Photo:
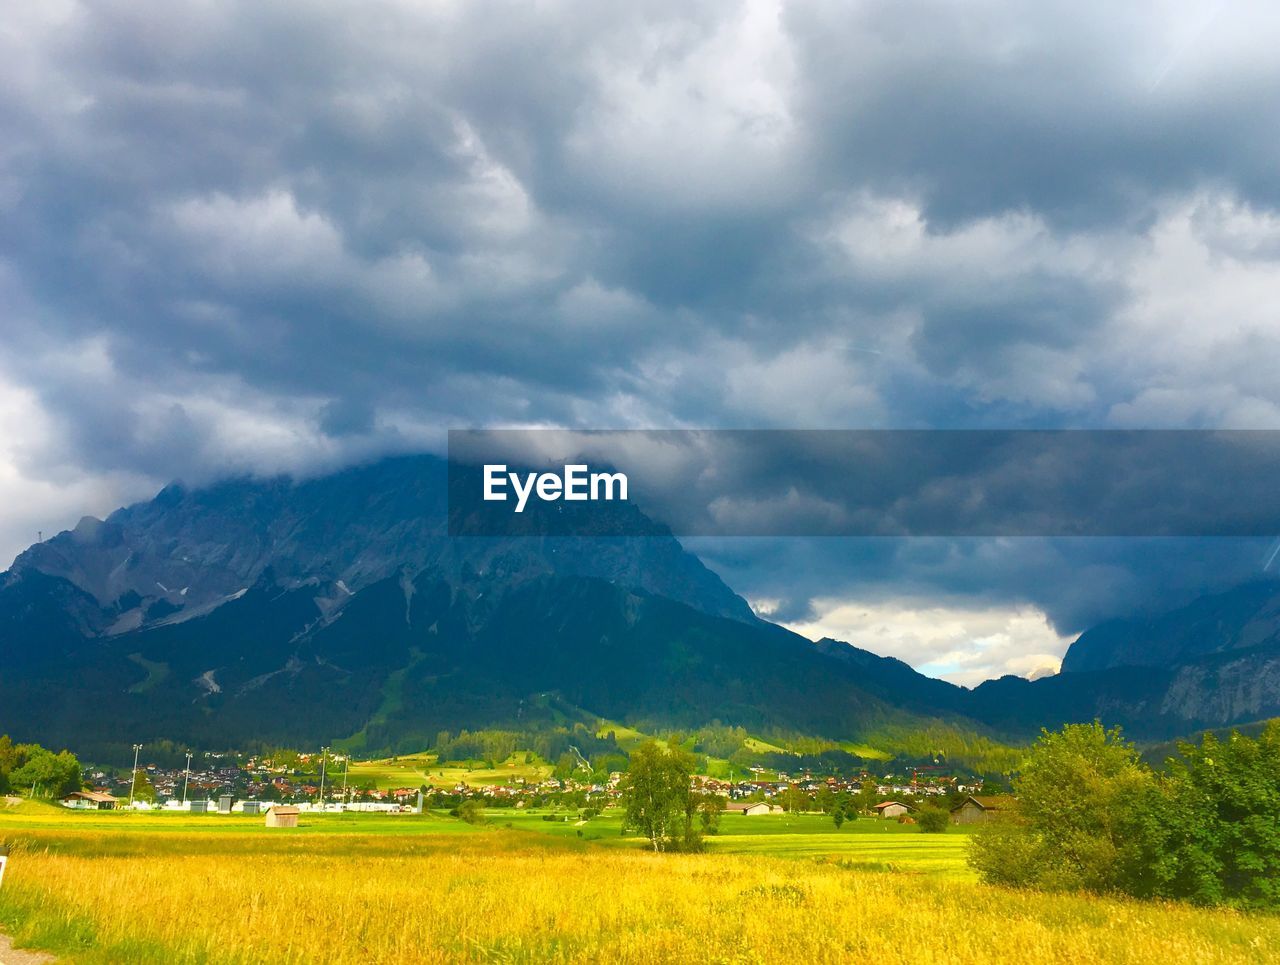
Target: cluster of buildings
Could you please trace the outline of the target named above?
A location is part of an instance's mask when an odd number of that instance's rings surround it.
[[[738,781],[730,781],[707,778],[695,778],[695,788],[706,792],[722,794],[732,801],[743,798],[777,798],[796,790],[814,797],[825,790],[835,794],[861,795],[867,787],[873,787],[877,797],[919,799],[951,797],[983,793],[983,782],[979,779],[963,779],[952,776],[939,775],[927,777],[913,773],[905,776],[885,775],[880,778],[865,774],[856,778],[814,777],[810,772],[792,777],[782,772],[769,779],[759,777]]]
[[[165,768],[152,764],[138,769],[148,793],[131,795],[132,773],[113,775],[99,770],[85,776],[90,789],[70,795],[62,803],[76,809],[125,807],[213,813],[266,813],[275,803],[293,804],[304,810],[401,813],[457,804],[466,799],[482,798],[487,806],[521,808],[565,803],[605,807],[619,800],[622,774],[614,771],[604,782],[552,777],[539,780],[516,779],[480,787],[459,782],[449,787],[376,789],[349,787],[343,774],[345,759],[329,757],[329,780],[322,789],[316,777],[268,760],[251,758],[241,764],[208,754],[192,767]],[[958,823],[982,820],[1005,804],[993,796],[984,796],[982,781],[956,777],[931,769],[876,776],[864,773],[856,778],[816,777],[808,772],[792,775],[752,768],[743,779],[726,780],[702,776],[694,778],[694,790],[725,797],[727,812],[748,815],[777,814],[789,809],[814,810],[833,796],[878,800],[873,811],[883,818],[902,818],[927,801],[946,799]],[[311,770],[314,763],[301,756],[294,764]]]

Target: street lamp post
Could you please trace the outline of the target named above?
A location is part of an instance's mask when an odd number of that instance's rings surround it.
[[[327,752],[330,749],[326,746],[322,748],[322,763],[320,779],[320,789],[319,796],[321,809],[323,810],[324,804],[324,791],[325,775],[327,759]]]
[[[133,744],[132,746],[135,753],[132,775],[129,804],[131,808],[135,797],[139,755],[141,749],[143,745],[139,744]]]
[[[186,807],[187,801],[188,785],[190,773],[190,766],[192,758],[192,752],[188,751],[186,754],[186,769],[184,775],[183,806]]]

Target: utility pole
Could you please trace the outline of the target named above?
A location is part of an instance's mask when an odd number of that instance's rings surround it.
[[[350,751],[348,751],[344,760],[343,783],[343,799],[344,803],[348,803],[348,777],[349,769]]]
[[[319,796],[321,809],[323,809],[324,803],[324,794],[325,772],[327,760],[327,753],[330,748],[326,746],[322,748],[322,762],[320,780],[320,789]]]
[[[186,754],[186,770],[184,776],[183,805],[185,806],[187,802],[188,785],[190,774],[190,768],[192,757],[192,752],[189,750]]]
[[[133,806],[136,788],[136,783],[138,767],[139,754],[143,744],[133,744],[132,746],[135,753],[135,758],[133,766],[129,804],[131,808]]]

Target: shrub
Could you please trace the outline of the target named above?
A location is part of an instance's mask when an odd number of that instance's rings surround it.
[[[916,819],[923,833],[944,833],[950,825],[950,815],[948,811],[934,805],[926,805],[919,810]]]

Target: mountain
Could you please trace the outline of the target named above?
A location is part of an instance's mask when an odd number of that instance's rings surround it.
[[[885,729],[931,726],[939,717],[960,728],[979,729],[955,708],[898,693],[901,671],[942,689],[895,661],[887,678],[857,660],[755,618],[748,605],[660,526],[639,518],[627,503],[596,507],[599,537],[449,538],[445,528],[448,476],[440,459],[404,456],[313,480],[234,480],[204,489],[166,488],[155,499],[79,525],[25,551],[0,581],[0,732],[82,747],[90,739],[111,743],[167,738],[211,747],[258,742],[311,743],[342,737],[367,750],[423,747],[442,729],[532,726],[574,715],[655,727],[697,726],[718,720],[764,733],[800,733],[847,739]],[[621,539],[612,531],[649,534]]]
[[[442,459],[405,455],[298,483],[287,477],[265,480],[239,479],[192,491],[175,483],[152,500],[117,511],[104,521],[86,517],[73,529],[32,547],[16,558],[9,576],[17,578],[33,572],[64,579],[116,615],[108,633],[119,633],[145,625],[158,616],[197,614],[248,588],[268,567],[285,587],[316,578],[333,583],[338,595],[320,605],[327,610],[369,585],[404,570],[472,570],[504,581],[551,573],[600,577],[683,602],[707,612],[752,621],[750,607],[657,525],[640,526],[625,516],[640,516],[628,503],[607,504],[600,518],[614,519],[617,532],[649,532],[647,537],[578,539],[526,537],[512,542],[479,538],[449,539],[446,528],[447,470]]]
[[[1219,593],[1203,596],[1178,609],[1149,618],[1107,621],[1085,632],[1070,647],[1062,662],[1062,672],[1069,673],[1102,670],[1122,666],[1167,667],[1172,664],[1190,663],[1206,656],[1280,648],[1280,585],[1274,580],[1259,580]]]
[[[1096,718],[1123,725],[1135,736],[1166,739],[1200,730],[1280,716],[1280,581],[1260,580],[1199,598],[1176,610],[1146,618],[1108,621],[1086,631],[1067,650],[1060,674],[1029,682],[1013,676],[983,683],[965,705],[965,711],[999,729],[1019,728],[1031,724]]]
[[[731,723],[763,735],[808,735],[843,741],[915,733],[958,733],[1024,741],[1043,726],[1096,718],[1125,726],[1133,737],[1157,740],[1280,714],[1280,595],[1274,582],[1250,584],[1158,617],[1101,624],[1074,643],[1059,674],[1032,681],[1009,676],[969,690],[923,676],[904,663],[829,638],[815,643],[755,617],[748,605],[665,530],[627,503],[592,504],[593,537],[550,537],[535,514],[520,538],[448,537],[448,475],[441,459],[396,457],[316,479],[238,479],[199,489],[170,485],[151,500],[79,525],[25,551],[0,578],[0,733],[84,748],[165,739],[211,747],[256,743],[314,744],[338,738],[369,752],[428,747],[440,729],[523,728],[602,718],[647,730]]]

